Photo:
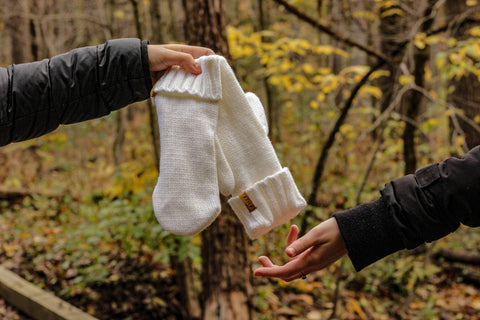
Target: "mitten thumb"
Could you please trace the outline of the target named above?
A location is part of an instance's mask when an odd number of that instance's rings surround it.
[[[222,149],[217,135],[215,135],[215,149],[217,170],[217,174],[219,190],[222,195],[227,196],[231,195],[232,191],[234,187],[235,180],[234,179],[233,173],[229,164]]]
[[[245,95],[249,105],[252,109],[255,116],[258,121],[264,129],[266,135],[268,135],[268,131],[269,131],[268,125],[265,113],[265,111],[261,102],[257,95],[251,92],[246,92]]]

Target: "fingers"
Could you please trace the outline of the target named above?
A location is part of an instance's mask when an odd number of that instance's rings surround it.
[[[183,45],[148,45],[148,53],[151,73],[164,70],[174,65],[179,65],[189,72],[196,75],[202,73],[199,64],[194,60],[202,56],[215,54],[214,52],[207,48]]]
[[[168,66],[177,65],[179,65],[189,72],[196,75],[201,73],[201,69],[200,65],[196,62],[192,55],[185,53],[181,53],[173,51],[171,52],[175,52],[175,54],[168,62]]]
[[[289,281],[300,278],[302,275],[300,271],[305,270],[304,274],[308,274],[307,268],[303,260],[293,260],[289,262],[282,266],[278,266],[273,264],[267,257],[260,257],[259,262],[264,266],[259,268],[254,271],[254,275],[257,276],[273,277],[280,278],[286,281]]]
[[[254,271],[255,276],[277,277],[287,281],[292,281],[310,273],[327,267],[342,257],[347,254],[346,246],[335,218],[331,218],[321,223],[308,232],[305,236],[297,239],[298,233],[298,227],[293,224],[287,237],[287,247],[286,252],[291,260],[282,266],[278,266],[272,263],[268,257],[263,256],[258,259],[262,266]]]
[[[323,243],[329,240],[329,236],[333,229],[337,231],[338,227],[334,218],[330,218],[315,227],[302,237],[298,239],[292,243],[287,247],[285,251],[288,256],[292,258],[300,254],[309,248]]]
[[[268,257],[264,256],[260,256],[258,259],[259,263],[260,263],[264,266],[263,267],[267,268],[274,267],[274,265],[270,259]]]
[[[157,65],[151,65],[151,69],[155,70],[156,67],[162,70],[174,65],[178,65],[183,67],[187,71],[194,74],[198,74],[201,73],[201,69],[199,65],[191,54],[173,50],[164,47],[160,47],[161,51],[158,51],[159,55],[159,60]]]
[[[292,225],[289,232],[287,236],[287,247],[291,245],[297,238],[299,231],[298,227],[296,225]]]
[[[166,45],[162,45],[164,48],[175,51],[190,54],[194,59],[198,58],[202,56],[206,56],[215,54],[216,53],[212,50],[208,48],[203,47],[186,45],[174,44],[170,44]]]
[[[309,248],[310,248],[315,245],[318,244],[318,240],[316,236],[316,233],[311,230],[311,231],[302,237],[296,240],[289,244],[285,251],[288,256],[292,258],[299,255],[300,254]]]

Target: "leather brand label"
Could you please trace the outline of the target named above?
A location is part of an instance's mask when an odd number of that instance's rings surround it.
[[[249,211],[250,212],[254,212],[252,211],[256,210],[256,207],[253,202],[250,198],[246,192],[243,192],[243,193],[239,195],[239,197],[245,205]]]

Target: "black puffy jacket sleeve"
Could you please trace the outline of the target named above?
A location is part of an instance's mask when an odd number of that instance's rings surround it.
[[[134,102],[147,99],[152,86],[148,61],[147,42],[136,39],[115,39],[98,46],[79,48],[52,58],[30,63],[12,65],[7,68],[0,68],[0,146],[37,137],[52,131],[62,124],[70,124],[100,117]]]
[[[381,197],[377,200],[334,215],[346,244],[349,256],[354,266],[357,271],[374,262],[398,250],[414,248],[421,244],[439,239],[454,231],[462,224],[472,227],[480,226],[480,146],[474,148],[462,158],[450,158],[440,163],[431,165],[420,169],[413,175],[408,175],[392,181],[381,191]]]

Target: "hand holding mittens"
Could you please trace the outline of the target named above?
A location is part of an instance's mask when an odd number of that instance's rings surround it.
[[[255,239],[273,228],[286,222],[295,216],[305,207],[306,203],[298,190],[288,168],[282,168],[271,143],[268,138],[268,129],[263,108],[259,99],[252,93],[244,93],[227,61],[221,56],[211,55],[197,59],[202,68],[202,74],[194,76],[178,68],[169,71],[158,81],[153,90],[155,95],[153,99],[158,111],[161,145],[160,174],[152,197],[156,216],[159,222],[166,230],[179,234],[195,234],[207,227],[216,218],[220,211],[218,192],[233,196],[228,202],[244,226],[249,237]]]

